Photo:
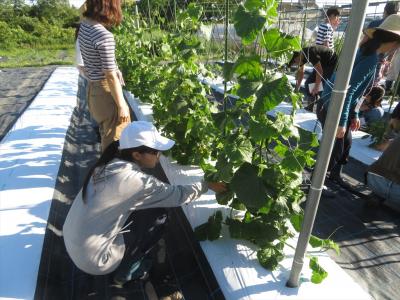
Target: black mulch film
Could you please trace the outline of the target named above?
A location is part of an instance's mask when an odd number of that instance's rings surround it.
[[[136,299],[140,300],[150,299],[146,291],[144,282],[129,282],[122,288],[114,287],[111,276],[94,276],[86,274],[74,266],[65,249],[61,230],[71,203],[81,187],[85,175],[89,167],[98,159],[99,147],[96,134],[89,120],[87,112],[83,111],[77,107],[73,113],[70,126],[67,132],[60,169],[58,175],[46,230],[35,295],[35,299],[61,300],[66,299]],[[177,291],[181,293],[185,299],[201,300],[210,299],[225,299],[220,289],[212,271],[203,253],[181,208],[173,208],[168,210],[170,217],[168,231],[166,237],[166,263],[153,266],[149,280],[153,285],[158,297],[162,298],[172,294]],[[152,174],[162,180],[167,182],[167,178],[159,164]]]

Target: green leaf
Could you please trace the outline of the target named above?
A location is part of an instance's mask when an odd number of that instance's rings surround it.
[[[210,241],[218,239],[220,237],[222,218],[223,220],[221,211],[216,211],[213,215],[209,217],[208,222],[205,223],[197,227],[196,227],[194,232],[198,240],[202,241],[205,240],[210,240]]]
[[[197,5],[194,3],[190,3],[187,8],[187,10],[186,10],[188,14],[193,21],[198,21],[200,18],[202,14],[203,9],[202,6]]]
[[[229,62],[225,62],[223,68],[223,76],[225,81],[229,81],[231,80],[233,75],[234,63]]]
[[[274,128],[273,123],[271,120],[266,119],[261,122],[253,117],[249,120],[249,127],[250,135],[255,142],[260,142],[262,141],[271,139],[280,135],[278,131]]]
[[[223,205],[227,205],[229,201],[233,199],[234,193],[231,191],[224,191],[226,192],[216,193],[216,199],[218,203],[218,204]]]
[[[338,255],[340,254],[340,249],[338,244],[333,241],[329,239],[321,239],[313,235],[311,235],[310,238],[309,243],[312,247],[316,248],[318,247],[326,249],[331,249],[335,250]]]
[[[312,275],[311,280],[314,284],[318,284],[322,282],[328,275],[328,273],[319,265],[317,257],[312,257],[310,260],[309,266],[312,271]]]
[[[298,147],[303,150],[306,151],[314,147],[318,147],[319,144],[317,136],[315,133],[302,129],[300,129],[299,132],[300,138],[298,143]]]
[[[265,30],[261,39],[261,43],[267,51],[268,55],[274,58],[278,58],[282,56],[287,56],[287,54],[301,49],[301,43],[299,37],[294,37],[281,32],[276,28],[270,28],[272,29]]]
[[[269,270],[275,270],[278,266],[280,261],[282,261],[284,257],[283,253],[276,248],[268,247],[264,247],[266,248],[262,248],[257,251],[257,257],[261,265],[265,268]]]
[[[293,171],[301,171],[303,170],[306,163],[306,159],[305,158],[302,154],[303,154],[301,150],[299,152],[299,149],[295,149],[292,151],[288,151],[285,156],[281,162],[281,165],[286,169]]]
[[[255,10],[257,10],[263,7],[264,3],[264,1],[260,0],[246,0],[244,4],[244,7],[250,11]]]
[[[284,157],[288,150],[288,146],[287,146],[283,144],[279,141],[277,141],[277,145],[274,147],[274,151],[281,157],[283,158]]]
[[[230,207],[231,207],[237,210],[245,211],[246,209],[245,205],[241,203],[239,199],[238,198],[234,198],[232,202],[230,203]]]
[[[258,217],[254,217],[247,211],[245,217],[241,222],[240,220],[227,218],[226,222],[229,226],[229,229],[231,237],[237,239],[243,239],[248,240],[262,247],[268,244],[273,242],[281,236],[280,230],[271,224],[264,222],[262,218]]]
[[[296,231],[299,232],[301,231],[301,228],[304,216],[301,214],[294,214],[290,217],[290,221]]]
[[[262,179],[258,175],[258,167],[253,165],[249,163],[244,163],[236,172],[233,177],[231,183],[231,188],[236,194],[240,201],[248,208],[256,209],[257,210],[265,205],[266,202],[267,192],[264,185]]]
[[[264,83],[261,88],[257,91],[256,95],[257,99],[253,109],[252,114],[257,115],[265,114],[267,112],[275,108],[279,104],[284,101],[287,96],[291,94],[292,88],[286,76],[282,76],[284,77],[268,82]]]
[[[236,88],[236,93],[239,97],[243,98],[247,98],[255,94],[261,84],[261,82],[257,81],[253,81],[245,79],[239,78],[238,79],[238,84]]]
[[[262,30],[267,19],[258,11],[249,11],[242,5],[240,5],[237,10],[234,16],[234,25],[236,32],[242,39],[243,45],[247,45],[254,41],[261,30]]]
[[[236,166],[240,166],[243,162],[246,162],[251,163],[252,159],[253,149],[252,142],[242,135],[238,135],[235,139],[233,144],[226,146],[226,153],[230,159],[230,162]]]
[[[217,161],[216,166],[215,166],[218,171],[218,174],[219,180],[226,182],[230,182],[232,180],[233,172],[233,165],[227,161],[225,157],[220,156]]]
[[[256,55],[252,55],[254,56],[240,56],[236,62],[233,69],[234,73],[238,75],[238,77],[252,81],[258,81],[262,80],[263,76],[263,66],[262,66],[260,57]]]

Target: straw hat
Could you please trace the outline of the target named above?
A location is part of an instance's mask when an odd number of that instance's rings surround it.
[[[366,29],[364,32],[369,38],[372,38],[374,33],[377,29],[386,31],[391,32],[399,36],[400,38],[400,15],[398,14],[394,14],[389,16],[388,16],[379,27]]]

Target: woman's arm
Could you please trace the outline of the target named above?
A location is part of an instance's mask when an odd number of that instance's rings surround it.
[[[322,66],[320,62],[318,62],[318,63],[314,65],[315,71],[316,69],[316,74],[315,85],[312,92],[310,93],[314,96],[318,94],[319,93],[319,89],[322,79],[323,75],[323,71]]]
[[[112,96],[117,106],[118,110],[119,121],[121,122],[125,122],[129,121],[130,117],[130,113],[129,108],[123,96],[122,88],[120,80],[117,73],[119,71],[115,70],[111,70],[113,71],[104,71]]]

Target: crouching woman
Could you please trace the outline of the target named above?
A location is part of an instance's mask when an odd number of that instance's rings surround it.
[[[109,146],[89,173],[86,178],[82,189],[73,202],[63,227],[64,242],[69,255],[77,267],[87,273],[94,275],[104,275],[114,271],[114,281],[118,284],[123,284],[128,281],[139,278],[151,268],[151,260],[146,256],[163,235],[165,230],[168,217],[165,208],[170,207],[176,207],[196,199],[210,188],[216,192],[223,192],[226,188],[223,183],[207,183],[203,181],[192,185],[170,185],[162,182],[154,177],[143,172],[140,168],[154,168],[158,162],[161,151],[168,150],[174,145],[174,141],[160,135],[156,128],[149,122],[137,121],[129,124],[122,132],[119,143],[115,142]]]

